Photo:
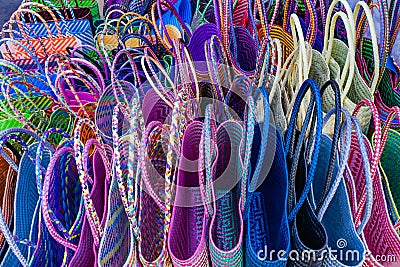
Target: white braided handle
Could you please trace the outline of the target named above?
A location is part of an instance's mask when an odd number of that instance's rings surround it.
[[[330,23],[329,32],[330,36],[329,41],[326,45],[328,47],[324,47],[323,54],[324,55],[328,65],[332,58],[333,40],[335,27],[337,19],[340,17],[344,23],[347,32],[347,36],[349,47],[345,65],[341,73],[340,81],[339,82],[339,86],[342,90],[341,97],[343,102],[351,86],[355,71],[355,47],[353,35],[351,22],[353,16],[351,12],[351,19],[345,14],[345,13],[341,11],[334,14],[331,20],[328,16]],[[326,36],[329,34],[325,32]],[[348,82],[345,84],[346,80]]]

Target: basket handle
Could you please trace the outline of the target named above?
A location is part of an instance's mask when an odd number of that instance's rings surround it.
[[[257,41],[262,40],[267,36],[269,36],[270,26],[268,26],[268,21],[266,15],[267,12],[265,11],[266,9],[264,5],[261,0],[255,0],[254,3],[253,13],[251,18],[252,26],[254,33],[255,37],[257,37]],[[261,33],[259,36],[255,23],[256,14],[257,8],[259,14],[261,29]],[[249,11],[251,6],[251,1],[248,2],[249,6]],[[249,12],[251,16],[251,12]],[[275,1],[278,2],[280,1]]]
[[[222,67],[225,67],[227,71],[223,73],[226,79],[225,88],[230,88],[229,80],[230,82],[231,72],[228,62],[228,57],[227,57],[223,47],[222,42],[218,35],[213,35],[210,39],[205,42],[204,47],[207,66],[209,73],[210,80],[212,81],[212,84],[216,98],[220,101],[223,101],[225,98],[223,89],[219,86],[223,83],[220,79],[219,74],[220,69],[217,67],[221,66],[217,61],[218,57],[222,62]],[[217,47],[219,49],[214,49]]]
[[[393,121],[396,117],[400,119],[400,108],[396,106],[391,108],[384,127],[383,128],[382,132],[374,132],[375,136],[375,141],[377,141],[376,135],[379,135],[381,139],[380,143],[374,142],[374,148],[373,157],[371,165],[371,179],[377,179],[376,174],[379,170],[379,162],[383,152],[391,125]],[[370,197],[372,189],[364,188],[361,196],[360,205],[358,208],[355,220],[356,224],[359,223],[361,224],[360,227],[364,228],[366,223],[369,221],[367,215],[371,213],[370,209],[372,205],[365,204],[365,202],[372,203],[367,201]],[[362,213],[365,207],[367,209],[364,213],[363,219],[361,219]]]
[[[400,118],[400,109],[396,106],[391,108],[384,127],[382,132],[378,131],[374,132],[375,136],[375,140],[373,154],[373,158],[371,164],[371,179],[377,179],[376,175],[379,170],[379,162],[384,149],[390,128],[393,121],[396,117]],[[365,227],[365,225],[368,221],[368,216],[371,212],[371,205],[365,204],[365,202],[370,203],[372,200],[368,202],[368,198],[371,198],[371,194],[372,190],[364,187],[361,197],[360,203],[355,217],[355,221],[356,225],[361,223],[360,228],[361,226]],[[362,215],[362,211],[366,208],[368,209],[364,212],[365,216],[361,219]],[[380,142],[378,144],[377,142],[380,138]]]
[[[109,69],[111,69],[112,64],[110,59],[110,55],[107,51],[105,42],[104,37],[107,36],[111,36],[106,34],[107,33],[112,33],[112,38],[116,38],[114,39],[117,40],[119,48],[120,47],[125,48],[125,44],[122,41],[120,37],[114,34],[115,30],[115,28],[113,33],[112,29],[108,29],[106,33],[106,31],[98,31],[94,37],[95,40],[99,40],[96,43],[96,47],[103,52],[104,57]]]
[[[94,65],[97,66],[95,63],[89,56],[82,52],[81,51],[80,49],[89,49],[95,52],[99,57],[103,66],[104,71],[105,75],[105,79],[108,80],[109,78],[108,66],[102,53],[96,48],[90,45],[79,45],[75,47],[74,47],[72,51],[70,52],[71,58],[74,58],[75,57],[75,53],[78,53],[82,55],[86,60],[90,62]]]
[[[359,1],[356,5],[354,11],[354,23],[356,24],[360,11],[361,7],[366,15],[370,30],[373,48],[374,66],[373,79],[370,88],[372,94],[373,96],[375,92],[378,84],[380,71],[380,67],[379,50],[376,31],[374,22],[371,11],[369,7],[365,2],[361,1]],[[357,39],[361,39],[361,37],[356,31],[355,35]],[[355,42],[355,45],[357,45],[357,42]]]
[[[244,136],[241,142],[241,153],[243,149],[244,158],[243,159],[243,165],[241,177],[241,192],[240,209],[245,218],[248,213],[245,213],[246,208],[248,208],[248,203],[250,202],[251,194],[255,190],[258,180],[261,167],[260,163],[260,169],[256,178],[251,180],[249,188],[247,188],[250,171],[250,167],[251,153],[253,141],[255,124],[255,109],[253,97],[250,95],[247,102],[245,116],[245,125],[243,130]],[[268,136],[269,124],[269,105],[264,103],[264,119],[263,136],[265,133],[267,137]],[[265,146],[259,149],[262,151],[265,151]],[[268,96],[263,95],[264,99],[268,99]],[[268,112],[266,113],[266,106],[268,106]],[[261,90],[266,88],[260,88]],[[268,123],[266,122],[268,117]]]
[[[71,69],[70,65],[75,64],[70,60],[72,59],[64,55],[57,54],[53,54],[48,57],[45,62],[45,75],[49,86],[52,90],[54,95],[58,97],[60,102],[64,104],[67,109],[73,114],[78,117],[79,117],[76,113],[71,110],[66,103],[66,101],[61,93],[60,88],[56,86],[56,82],[58,74],[57,73],[53,73],[50,68],[50,62],[55,61],[58,63],[58,69],[61,70],[68,68]],[[79,69],[79,66],[75,65],[73,69]]]
[[[341,93],[342,99],[342,103],[347,95],[350,89],[353,79],[355,71],[356,66],[355,65],[355,50],[354,35],[351,31],[354,29],[352,23],[348,23],[352,20],[352,15],[349,19],[344,12],[340,11],[340,12],[335,13],[330,21],[330,36],[329,43],[324,41],[324,48],[323,53],[325,53],[325,57],[328,65],[332,57],[333,40],[335,27],[337,20],[340,16],[343,22],[344,22],[347,33],[348,42],[349,44],[349,48],[345,65],[341,75],[339,84],[340,88],[344,88],[342,94]],[[327,32],[326,35],[327,38]]]
[[[205,177],[203,171],[199,171],[202,198],[204,199],[204,205],[209,218],[211,218],[215,212],[215,208],[213,204],[215,195],[213,190],[212,181],[212,177],[213,169],[212,171],[213,162],[217,159],[218,153],[216,146],[216,133],[217,129],[216,120],[212,105],[211,104],[206,107],[204,123],[201,141],[200,142],[199,165],[199,170],[205,170]]]
[[[44,74],[45,73],[43,69],[36,56],[24,45],[16,40],[15,40],[11,38],[1,38],[0,41],[0,46],[5,43],[8,42],[10,42],[21,47],[22,48],[26,51],[33,61],[38,69],[40,73]]]
[[[128,59],[128,61],[134,74],[133,75],[135,79],[135,86],[139,85],[140,91],[143,97],[144,93],[142,83],[140,80],[140,77],[139,72],[134,59],[128,50],[120,50],[115,56],[112,64],[111,73],[111,78],[113,90],[115,96],[118,102],[120,98],[120,95],[122,95],[125,103],[129,103],[126,95],[123,91],[116,87],[116,83],[118,83],[118,80],[116,76],[116,66],[118,62],[122,56],[126,56]]]
[[[147,153],[147,143],[149,139],[150,135],[154,130],[158,128],[159,129],[164,133],[168,133],[168,131],[162,123],[158,121],[151,121],[146,127],[146,128],[142,136],[141,144],[140,149],[140,154],[139,152],[140,157],[139,161],[141,164],[145,164],[145,162],[148,162],[148,158],[146,157]],[[146,168],[144,166],[142,169],[141,167],[142,180],[144,183],[147,190],[146,192],[153,198],[157,205],[159,207],[163,210],[166,210],[167,207],[165,203],[157,194],[154,190],[151,182],[149,179],[149,174]]]
[[[22,128],[11,128],[0,132],[0,146],[2,147],[10,138],[10,136],[17,134],[25,134],[41,142],[42,148],[42,150],[47,149],[52,153],[54,152],[54,149],[51,144],[46,141],[42,141],[41,137],[35,133],[29,130]],[[36,163],[36,169],[39,171],[43,172],[46,170],[41,166],[40,162],[36,162],[37,158],[35,159],[28,153],[29,158]],[[15,163],[12,163],[12,160],[5,154],[0,152],[0,153],[7,161],[14,168],[18,168]],[[13,138],[20,142],[21,145],[26,149],[27,149],[27,145],[19,138]]]
[[[316,82],[311,79],[307,79],[300,88],[296,98],[287,132],[287,137],[285,144],[285,152],[289,157],[293,157],[293,161],[292,168],[289,179],[289,183],[291,187],[294,187],[296,171],[301,149],[310,120],[312,110],[315,106],[316,112],[316,124],[314,142],[314,148],[309,171],[307,175],[306,183],[302,193],[297,203],[294,195],[290,195],[288,200],[290,213],[289,212],[288,219],[290,223],[291,223],[307,198],[309,192],[314,178],[315,170],[317,164],[323,123],[322,112],[322,102],[320,94],[320,90]],[[306,94],[306,92],[311,89],[313,97],[308,109],[304,124],[303,125],[299,139],[298,138],[296,149],[294,144],[295,140],[294,135],[295,134],[294,130],[302,101]]]
[[[36,2],[31,2],[23,1],[23,2],[19,7],[19,9],[28,9],[32,7],[40,8],[48,13],[49,13],[52,18],[54,23],[56,23],[59,21],[58,19],[54,20],[54,16],[56,12],[60,18],[63,26],[67,28],[67,32],[70,32],[69,26],[66,22],[65,18],[58,8],[52,3],[48,0],[44,0],[42,1],[46,3],[46,5]],[[69,6],[69,10],[72,15],[73,19],[76,20],[75,16],[70,7],[70,5],[67,6]],[[64,1],[66,0],[60,0],[63,9],[65,10]],[[37,16],[32,16],[34,23],[37,23]],[[22,15],[21,20],[25,22],[25,20],[23,16]],[[68,14],[67,11],[66,14]]]
[[[295,47],[299,47],[299,59],[300,63],[298,68],[299,70],[299,81],[300,83],[307,79],[308,78],[309,64],[307,61],[307,51],[305,43],[305,41],[303,33],[298,16],[296,14],[292,14],[290,17],[290,23],[292,34],[294,45]],[[305,73],[303,75],[303,71],[304,69]]]
[[[144,50],[144,55],[141,59],[141,65],[147,80],[155,91],[165,103],[167,103],[173,109],[173,98],[176,94],[176,90],[174,82],[172,81],[164,67],[160,63],[157,58],[152,51],[146,47]],[[152,66],[152,63],[156,65],[166,79],[168,83],[172,86],[173,91],[167,90],[167,87],[162,84],[154,70]],[[151,77],[145,63],[145,59],[150,71],[152,76]],[[153,79],[156,81],[157,85],[154,83]],[[149,54],[150,51],[151,57]]]
[[[273,47],[275,47],[276,53],[277,62],[276,67],[275,77],[269,96],[269,102],[271,103],[274,97],[276,90],[278,90],[278,87],[280,79],[280,78],[277,77],[281,77],[281,73],[283,73],[282,60],[283,55],[281,43],[279,39],[274,38],[272,41]],[[272,68],[272,63],[271,66]]]
[[[343,175],[349,155],[350,151],[351,140],[352,130],[352,119],[349,113],[345,108],[337,109],[337,106],[328,111],[324,118],[323,126],[326,126],[330,118],[335,114],[335,123],[339,114],[340,117],[343,113],[345,119],[343,122],[340,132],[341,139],[340,154],[341,155],[340,160],[341,164],[336,176],[328,193],[325,198],[321,198],[318,208],[316,210],[317,217],[319,221],[322,221],[323,217],[331,202],[342,179]],[[325,186],[330,184],[326,183]],[[332,148],[335,146],[333,144]],[[369,164],[368,169],[369,171]],[[334,144],[334,142],[331,143]]]
[[[143,26],[144,26],[146,30],[146,32],[140,34],[143,38],[147,40],[147,43],[150,43],[152,48],[154,43],[156,46],[154,51],[159,51],[159,46],[157,37],[152,34],[153,31],[154,33],[154,25],[153,25],[151,20],[147,19],[145,20],[138,18],[135,17],[127,22],[122,31],[123,35],[128,32],[129,32],[129,27],[133,24],[139,23],[139,33]]]
[[[334,90],[335,98],[335,119],[334,130],[331,149],[329,157],[330,158],[327,175],[324,190],[318,204],[317,203],[316,213],[319,214],[325,203],[326,205],[328,196],[332,190],[330,188],[334,169],[334,165],[338,149],[340,134],[340,128],[342,107],[341,103],[340,90],[339,86],[336,81],[332,80],[328,80],[321,88],[321,97],[328,87],[330,87]],[[307,151],[311,151],[311,148]],[[329,205],[330,200],[327,204]]]
[[[29,130],[34,131],[36,127],[25,117],[24,111],[22,111],[16,106],[12,100],[13,98],[11,97],[10,90],[12,88],[16,91],[14,92],[19,92],[19,95],[34,107],[35,107],[38,112],[42,109],[38,106],[30,99],[29,94],[31,94],[29,91],[26,93],[16,86],[16,84],[20,84],[26,86],[26,88],[32,89],[38,93],[40,93],[40,89],[39,89],[35,86],[25,81],[16,80],[12,80],[8,85],[4,91],[2,90],[4,94],[8,104],[20,122],[29,128]],[[24,104],[23,101],[20,101],[23,107],[24,107],[28,106]],[[53,97],[43,94],[43,96],[52,98]]]
[[[94,88],[97,88],[99,93],[103,92],[105,90],[106,86],[103,75],[102,75],[100,71],[95,65],[88,61],[84,59],[78,58],[72,58],[71,61],[75,63],[81,64],[93,71],[96,76],[98,82],[100,83],[96,82],[94,85]],[[85,73],[82,75],[90,80],[93,80],[88,77],[92,77],[90,75],[86,75]]]
[[[86,143],[84,147],[83,153],[81,159],[77,159],[77,165],[80,177],[81,184],[85,184],[85,187],[89,188],[87,183],[93,183],[93,179],[88,175],[88,161],[90,156],[89,152],[92,146],[96,148],[102,159],[105,167],[106,173],[106,179],[110,180],[111,174],[111,164],[100,143],[95,139],[89,139]],[[87,217],[93,236],[95,245],[98,246],[100,243],[100,239],[103,234],[103,231],[99,217],[94,207],[93,212],[87,213]],[[93,204],[90,195],[83,194],[83,199],[84,197],[86,203]]]
[[[370,174],[370,167],[366,148],[363,137],[362,131],[360,125],[358,121],[355,117],[351,117],[346,109],[342,108],[341,113],[345,115],[346,120],[344,122],[343,127],[341,131],[341,136],[343,137],[341,147],[341,156],[340,158],[342,163],[338,172],[335,180],[317,216],[320,221],[322,220],[325,213],[331,201],[335,195],[337,189],[342,181],[344,172],[347,167],[347,163],[350,153],[352,134],[352,124],[355,128],[354,134],[355,133],[357,140],[363,159],[363,165],[366,181],[367,207],[371,207],[372,205],[373,198],[372,194],[373,188],[372,180]],[[364,217],[360,225],[356,229],[358,234],[361,234],[370,217],[371,213],[371,208],[368,208],[365,212]],[[324,119],[324,125],[326,123],[336,110],[332,108],[327,114]],[[356,202],[356,199],[353,201]]]
[[[187,100],[185,100],[185,91],[179,91],[176,98],[172,112],[171,127],[169,138],[169,142],[168,146],[166,159],[165,182],[165,204],[167,212],[166,215],[166,220],[169,225],[171,217],[172,191],[172,187],[175,182],[176,172],[173,171],[174,167],[174,160],[176,164],[177,159],[177,155],[180,155],[181,141],[182,141],[187,119],[185,115],[186,115],[186,108]],[[165,234],[167,234],[167,228],[164,229]]]
[[[82,169],[84,172],[84,168],[82,165],[82,159],[84,159],[85,152],[89,152],[84,149],[90,149],[91,145],[95,145],[99,149],[103,151],[105,150],[100,134],[97,132],[95,124],[90,120],[85,118],[82,118],[77,121],[77,123],[75,127],[73,137],[75,158],[79,160],[77,160],[78,169],[80,173],[80,178],[82,193],[83,195],[90,196],[89,188],[85,179],[85,173],[82,173]],[[91,219],[89,219],[90,226],[92,230],[96,229],[101,237],[103,231],[96,211],[91,198],[84,197],[84,202],[85,210],[89,215]],[[95,136],[94,140],[98,142],[88,140],[85,144],[81,141],[81,137],[82,129],[84,125],[88,127],[93,130]]]
[[[114,151],[113,158],[114,156],[115,175],[118,182],[120,195],[127,215],[130,223],[134,230],[137,237],[141,234],[137,230],[138,224],[136,214],[137,216],[138,194],[138,185],[136,181],[140,171],[140,165],[138,164],[134,166],[133,162],[138,162],[139,157],[138,150],[134,148],[136,143],[140,145],[140,139],[137,129],[129,134],[122,137],[119,136],[118,131],[118,123],[119,125],[118,116],[119,112],[122,112],[123,116],[127,118],[130,117],[127,109],[122,104],[118,103],[113,110],[112,126],[113,132],[113,145]],[[128,168],[129,170],[128,177],[124,179],[121,164],[121,153],[120,149],[121,141],[129,141],[129,146]],[[135,118],[131,118],[131,124],[135,124]],[[133,142],[133,145],[130,143]]]
[[[52,39],[53,35],[54,36],[48,24],[42,16],[36,12],[32,10],[23,8],[20,8],[12,14],[10,20],[15,20],[19,21],[18,16],[23,16],[24,13],[28,13],[31,14],[36,17],[42,22],[46,29],[48,33],[48,38]],[[52,18],[54,21],[56,28],[56,37],[63,37],[63,36],[60,25],[56,17],[52,11],[50,10]],[[37,3],[39,8],[40,7],[44,8],[42,7],[48,8],[45,6]],[[23,32],[23,28],[20,28],[21,32]],[[9,27],[10,31],[12,29],[10,25]]]
[[[270,71],[271,65],[273,65],[273,53],[271,52],[272,48],[272,39],[270,38],[264,38],[261,43],[259,51],[260,51],[257,57],[257,61],[255,73],[256,76],[259,81],[258,84],[258,88],[265,86],[266,81],[265,80],[268,75],[266,71]]]
[[[57,75],[55,82],[55,86],[60,89],[59,96],[60,100],[71,113],[76,114],[72,109],[67,101],[66,102],[64,84],[66,83],[74,96],[74,98],[78,103],[81,109],[84,105],[81,100],[79,96],[79,92],[77,92],[72,81],[69,79],[75,79],[80,81],[84,83],[84,85],[88,88],[91,95],[96,100],[99,98],[101,89],[96,81],[92,76],[86,75],[83,71],[79,70],[67,70]],[[90,115],[84,110],[85,115],[88,116]]]
[[[53,134],[59,134],[65,138],[70,138],[69,134],[67,133],[62,129],[54,128],[52,128],[47,130],[43,133],[42,137],[38,139],[40,141],[39,142],[36,153],[35,166],[36,180],[38,192],[40,198],[43,194],[42,188],[43,184],[43,178],[46,172],[46,171],[41,165],[43,154],[43,152],[46,146],[48,138]],[[51,152],[54,153],[54,149],[52,148]]]
[[[63,155],[68,153],[74,156],[74,149],[70,146],[58,148],[52,157],[48,167],[46,173],[43,183],[42,202],[42,211],[44,222],[52,237],[60,244],[74,251],[78,250],[76,245],[72,243],[67,239],[71,239],[71,236],[68,229],[67,230],[61,221],[56,218],[55,214],[51,210],[48,198],[50,186],[51,181],[53,172],[59,158]],[[67,236],[63,238],[58,232],[56,228],[53,223],[56,223],[57,227]]]
[[[197,106],[200,102],[200,90],[196,72],[193,60],[185,44],[180,41],[176,46],[177,53],[176,54],[176,64],[180,74],[182,80],[184,84],[184,88],[186,88],[187,93],[191,98],[196,100]],[[193,87],[190,85],[194,82],[195,92],[193,92]]]
[[[33,162],[33,158],[32,155],[29,155],[28,148],[28,146],[23,140],[20,136],[14,133],[9,133],[6,135],[1,135],[0,140],[0,148],[4,148],[5,145],[7,148],[9,144],[9,140],[12,140],[18,142],[22,147],[28,155]],[[7,153],[2,150],[4,149],[0,149],[0,157],[7,161],[8,165],[9,164],[17,173],[19,168],[18,166],[15,162]],[[12,129],[14,128],[9,128]]]
[[[158,15],[160,23],[162,30],[167,38],[168,42],[172,45],[173,43],[172,39],[168,33],[167,29],[162,17],[162,7],[167,8],[177,19],[181,27],[184,32],[188,37],[190,39],[192,35],[191,32],[182,19],[176,10],[169,2],[162,0],[158,0],[152,5],[151,10],[151,16],[153,21],[153,25],[159,25],[157,24],[156,13],[156,7],[157,9]],[[155,32],[160,42],[171,55],[174,55],[174,53],[165,42],[163,38],[163,35],[158,28],[159,27],[154,27]]]
[[[97,42],[96,47],[101,47],[107,63],[110,69],[112,64],[111,63],[109,54],[107,52],[106,47],[104,41],[104,36],[110,31],[109,26],[112,26],[110,21],[111,19],[111,15],[115,13],[124,14],[124,12],[120,10],[116,9],[115,9],[111,11],[106,15],[104,23],[102,25],[103,26],[102,30],[99,29],[101,25],[97,28],[96,32],[97,32],[94,39],[97,40],[100,35],[100,42]],[[120,36],[115,35],[114,36],[122,47],[124,47],[124,45],[121,41],[119,37]],[[115,27],[113,27],[114,31],[116,31]]]
[[[289,77],[289,75],[296,66],[298,70],[298,84],[302,84],[308,77],[309,72],[311,63],[311,57],[307,55],[311,50],[309,44],[305,42],[303,33],[298,16],[295,14],[290,15],[290,25],[292,30],[292,34],[294,45],[296,49],[297,53],[294,53],[295,58],[292,59],[290,70],[286,72],[284,80],[286,82]],[[288,108],[289,112],[286,116],[288,122],[291,115],[291,111],[295,102],[298,90],[290,90],[288,94],[292,94],[292,99],[290,100],[287,94],[283,94],[288,104]],[[301,118],[304,118],[306,112],[303,104],[300,109],[300,114]],[[298,58],[298,62],[294,60]],[[309,59],[309,62],[306,60]]]
[[[324,41],[324,49],[325,51],[328,46],[328,42],[332,42],[332,41],[334,37],[330,32],[330,28],[335,27],[335,24],[331,22],[331,21],[335,7],[338,3],[342,4],[346,13],[345,14],[349,19],[349,23],[351,31],[347,31],[347,35],[355,33],[355,26],[353,16],[353,12],[347,0],[333,0],[329,7],[326,18],[325,31],[324,29],[325,34]]]
[[[121,36],[120,30],[123,19],[128,18],[132,16],[134,18],[130,20],[128,20],[127,24],[124,25],[124,29],[123,31],[124,33],[127,26],[130,22],[134,22],[137,20],[144,21],[146,22],[154,28],[153,23],[150,19],[139,14],[134,12],[125,12],[127,13],[123,13],[121,17],[119,17],[119,18],[116,25],[116,34],[120,36]]]
[[[306,36],[306,40],[308,41],[311,46],[314,46],[316,40],[317,24],[317,20],[315,7],[315,3],[310,2],[312,1],[306,0],[306,7],[308,12],[307,14],[310,20],[310,26],[312,27],[308,27]],[[286,1],[283,8],[285,10],[283,20],[283,29],[289,30],[288,29],[288,21],[290,24],[290,18],[287,17],[291,16],[297,13],[297,11],[291,10],[290,5],[294,5],[293,4],[294,1]],[[275,17],[278,10],[276,9],[274,11]],[[322,20],[324,20],[324,13],[322,13],[323,17],[322,16]],[[324,0],[321,0],[320,2],[322,5]],[[303,30],[300,27],[301,31]]]
[[[349,40],[349,36],[353,37],[352,40],[356,39],[353,35],[355,32],[355,28],[353,14],[352,10],[347,0],[333,0],[328,10],[326,19],[324,39],[323,51],[327,51],[328,50],[328,46],[330,46],[333,41],[334,35],[334,29],[336,26],[336,22],[337,21],[333,22],[331,20],[333,16],[334,9],[337,3],[338,3],[342,4],[346,12],[342,16],[341,14],[342,21],[344,18],[348,18],[348,27],[346,27],[347,37]],[[330,59],[330,53],[329,55],[328,59],[329,57]]]
[[[382,139],[382,134],[380,124],[380,119],[378,111],[375,105],[371,100],[363,99],[358,103],[353,112],[353,115],[355,118],[363,106],[367,106],[372,112],[373,121],[374,129],[374,141],[375,147],[372,158],[370,162],[370,167],[371,179],[375,179],[376,174],[379,170],[378,169],[378,164],[380,159]],[[355,216],[355,224],[358,228],[362,222],[361,217],[363,212],[365,208],[365,203],[368,195],[365,187],[361,196],[361,201]],[[369,213],[368,209],[365,214]]]
[[[3,25],[3,29],[1,33],[2,34],[2,38],[5,38],[7,32],[9,37],[13,37],[10,39],[14,39],[14,33],[18,36],[22,36],[22,40],[18,40],[24,42],[25,41],[29,47],[30,49],[28,53],[32,51],[36,54],[38,53],[32,43],[32,40],[28,38],[25,38],[25,33],[18,32],[16,29],[10,30],[8,27],[12,26],[14,23],[18,25],[19,28],[25,28],[38,40],[41,47],[46,54],[47,52],[46,48],[43,43],[43,42],[39,37],[36,32],[32,29],[26,24],[24,24],[20,21],[13,20],[9,20]],[[8,60],[16,60],[13,52],[11,52],[9,48],[9,45],[6,41],[5,46],[6,52],[9,54],[9,58],[6,57],[7,54],[2,53],[4,58]],[[19,54],[19,50],[15,53]],[[25,52],[27,51],[23,48]],[[22,46],[22,43],[21,45],[18,46]]]

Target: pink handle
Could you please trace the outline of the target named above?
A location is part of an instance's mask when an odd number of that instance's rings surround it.
[[[357,115],[361,108],[365,105],[369,107],[372,112],[373,117],[374,129],[375,136],[374,141],[375,147],[370,167],[372,180],[376,178],[376,174],[378,170],[378,164],[380,159],[382,148],[381,149],[382,143],[382,134],[380,126],[380,120],[378,111],[375,105],[372,101],[366,99],[362,99],[357,105],[353,112],[353,116],[357,116]],[[360,203],[355,217],[355,221],[356,227],[360,226],[362,219],[366,203],[367,196],[366,192],[366,188],[363,188],[363,191],[361,197]]]

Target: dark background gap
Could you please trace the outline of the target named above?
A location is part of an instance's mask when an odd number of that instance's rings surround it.
[[[0,0],[0,26],[2,26],[10,17],[14,11],[18,8],[22,1],[20,0]]]

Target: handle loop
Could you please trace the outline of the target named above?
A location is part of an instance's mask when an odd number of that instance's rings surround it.
[[[291,211],[288,217],[289,222],[292,223],[296,215],[306,200],[312,184],[318,159],[319,150],[322,131],[323,118],[322,117],[322,102],[319,89],[317,83],[311,79],[307,79],[300,88],[295,103],[287,132],[287,139],[285,145],[285,152],[289,157],[293,157],[294,160],[290,176],[291,184],[290,182],[292,188],[294,185],[296,172],[299,156],[306,130],[307,130],[312,108],[316,108],[316,124],[314,140],[314,146],[313,155],[307,175],[306,184],[300,197],[296,204],[295,196],[289,196],[289,206]],[[294,129],[302,101],[308,90],[312,91],[314,103],[310,104],[307,114],[305,122],[302,128],[301,134],[297,142],[295,153],[293,156],[294,142]]]

